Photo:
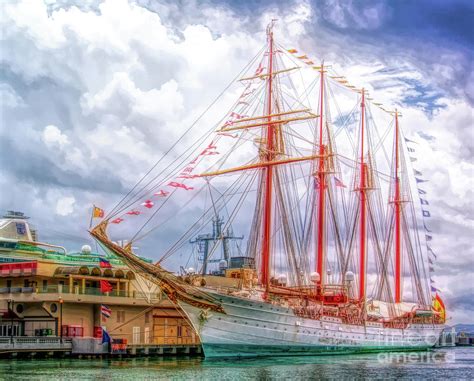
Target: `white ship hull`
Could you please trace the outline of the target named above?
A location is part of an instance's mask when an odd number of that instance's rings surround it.
[[[405,329],[383,328],[381,323],[367,322],[365,326],[345,324],[337,317],[324,317],[320,320],[309,319],[296,316],[291,309],[249,299],[218,294],[212,294],[219,300],[226,313],[206,311],[182,302],[178,302],[199,334],[206,358],[227,357],[287,356],[294,355],[342,354],[368,352],[425,350],[434,346],[443,328],[441,325],[414,324]]]

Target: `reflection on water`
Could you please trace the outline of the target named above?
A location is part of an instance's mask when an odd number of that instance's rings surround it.
[[[26,360],[0,360],[0,379],[11,380],[72,380],[76,379],[87,380],[145,380],[149,379],[184,380],[208,380],[293,379],[345,379],[364,378],[405,379],[438,378],[471,379],[474,374],[474,348],[454,348],[417,353],[398,353],[340,356],[289,357],[241,360],[217,360],[207,361],[200,358],[139,358],[94,360],[62,359],[56,360],[48,359]]]

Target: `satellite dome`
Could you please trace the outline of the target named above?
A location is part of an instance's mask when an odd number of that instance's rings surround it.
[[[355,276],[353,272],[351,271],[347,271],[345,275],[345,280],[349,282],[353,281],[355,280]]]
[[[222,270],[226,269],[228,266],[227,261],[224,259],[223,259],[219,261],[219,269]]]
[[[81,252],[84,254],[90,254],[91,252],[91,246],[87,245],[83,245],[81,249]]]
[[[312,272],[310,275],[310,280],[315,283],[315,282],[319,282],[320,280],[320,274],[317,272]]]
[[[278,280],[280,284],[286,284],[287,282],[287,276],[285,274],[282,274],[278,275]]]
[[[193,274],[195,273],[195,269],[193,267],[189,267],[187,270],[188,275],[189,274]]]

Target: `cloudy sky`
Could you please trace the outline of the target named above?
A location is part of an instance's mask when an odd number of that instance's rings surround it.
[[[51,1],[1,1],[1,93],[0,210],[23,210],[39,229],[41,240],[62,244],[73,251],[89,240],[87,231],[91,203],[107,207],[113,206],[138,178],[182,132],[259,50],[265,41],[265,27],[271,19],[279,19],[275,35],[284,46],[301,50],[309,55],[332,63],[356,85],[366,85],[384,104],[403,109],[403,125],[406,135],[417,141],[418,168],[429,181],[426,186],[429,196],[434,249],[438,256],[434,280],[442,291],[454,322],[471,322],[474,311],[473,216],[473,116],[474,92],[472,20],[474,16],[474,5],[470,0],[368,1],[319,0],[315,1],[172,2],[111,0]],[[151,236],[148,245],[141,248],[142,254],[158,259],[164,248],[159,236]],[[166,231],[169,236],[179,235],[179,227],[173,226]],[[209,118],[222,116],[216,111]]]

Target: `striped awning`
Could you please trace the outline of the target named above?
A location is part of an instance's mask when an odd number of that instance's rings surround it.
[[[36,275],[37,269],[38,269],[38,265],[37,261],[27,261],[23,262],[0,263],[0,277],[12,277],[25,276]]]

